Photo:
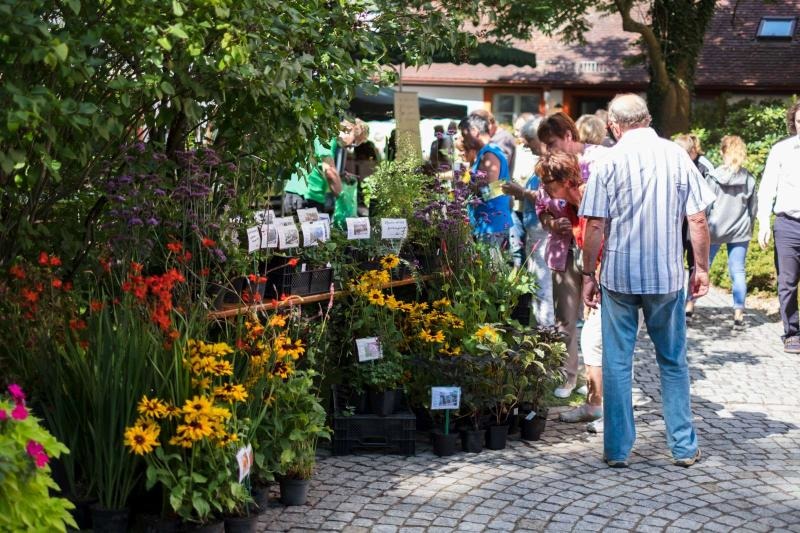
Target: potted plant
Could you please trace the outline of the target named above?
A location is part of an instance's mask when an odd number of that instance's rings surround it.
[[[545,428],[548,412],[547,406],[542,402],[548,391],[564,377],[559,370],[566,356],[565,336],[553,327],[538,327],[534,333],[530,352],[536,358],[526,367],[527,385],[522,395],[523,400],[520,411],[520,431],[522,440],[539,440],[541,434]]]
[[[296,372],[276,389],[272,423],[276,431],[274,444],[278,453],[279,461],[279,478],[281,493],[281,501],[286,505],[304,505],[316,462],[316,449],[319,438],[330,438],[330,433],[325,424],[326,414],[314,390],[313,378],[316,374],[311,370]]]

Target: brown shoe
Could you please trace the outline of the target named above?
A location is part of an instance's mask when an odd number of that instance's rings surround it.
[[[696,452],[691,458],[674,459],[673,462],[676,466],[686,467],[687,468],[691,466],[700,461],[701,457],[701,451],[699,447]]]

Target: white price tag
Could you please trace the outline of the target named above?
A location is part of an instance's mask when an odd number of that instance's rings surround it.
[[[346,218],[347,232],[347,240],[356,240],[369,239],[371,231],[369,218],[365,217],[358,218]]]
[[[300,241],[298,229],[293,225],[289,226],[277,227],[278,240],[280,249],[286,249],[298,247],[300,245]]]
[[[314,222],[318,221],[320,217],[318,212],[316,208],[310,208],[308,209],[298,209],[297,212],[298,219],[301,224],[303,223]]]
[[[359,362],[363,362],[380,359],[383,357],[381,344],[379,338],[375,337],[371,337],[369,338],[364,338],[356,339],[356,344]]]

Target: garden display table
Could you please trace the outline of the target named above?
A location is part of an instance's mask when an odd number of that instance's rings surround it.
[[[231,318],[246,313],[270,311],[293,305],[303,305],[321,302],[334,298],[345,296],[349,294],[349,290],[335,290],[335,291],[307,296],[303,296],[291,295],[282,300],[278,300],[256,304],[243,305],[239,304],[233,304],[225,305],[223,309],[210,312],[208,316],[209,320],[221,320]],[[412,277],[399,280],[392,281],[383,285],[381,289],[411,285],[420,282],[424,282],[434,278],[433,274],[419,276],[417,279]]]

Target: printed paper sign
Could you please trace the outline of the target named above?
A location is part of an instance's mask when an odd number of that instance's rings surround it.
[[[278,217],[274,219],[273,223],[278,227],[293,226],[295,225],[295,221],[293,217],[289,216],[290,217]]]
[[[408,224],[406,219],[390,218],[381,218],[381,239],[406,239],[408,232]]]
[[[247,446],[239,449],[236,454],[239,470],[239,484],[250,474],[251,468],[254,462],[254,456],[252,447],[249,443]]]
[[[261,248],[261,243],[262,239],[261,232],[258,226],[254,226],[247,229],[248,247],[248,253],[253,253]]]
[[[277,230],[279,245],[279,249],[285,249],[297,247],[300,245],[299,233],[295,225],[290,226],[285,226],[276,228]]]
[[[316,221],[318,222],[306,223],[302,224],[303,242],[304,246],[315,246],[320,242],[328,241],[330,237],[329,228],[324,222]]]
[[[379,338],[375,337],[368,338],[364,338],[356,339],[356,344],[359,362],[362,362],[380,359],[383,357],[382,353],[382,349]]]
[[[254,213],[254,218],[258,223],[263,224],[271,224],[275,219],[275,214],[273,210],[269,210],[265,209],[265,210]]]
[[[331,221],[330,215],[327,213],[319,213],[318,216],[318,220],[326,223],[328,227],[330,227]]]
[[[260,226],[261,240],[261,248],[274,248],[278,247],[279,243],[278,232],[278,228],[274,225],[264,225]]]
[[[362,217],[358,218],[346,218],[347,232],[347,240],[355,240],[368,239],[370,236],[370,222],[368,217]]]
[[[319,214],[316,208],[311,208],[307,209],[298,209],[297,212],[298,219],[301,224],[311,222],[315,222],[319,220]]]
[[[461,393],[460,387],[431,387],[431,410],[454,410],[459,409],[460,405]]]

